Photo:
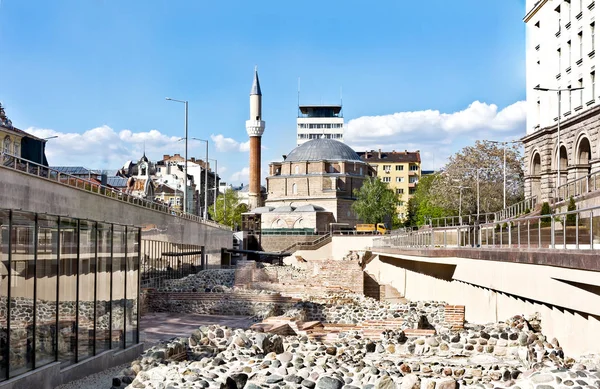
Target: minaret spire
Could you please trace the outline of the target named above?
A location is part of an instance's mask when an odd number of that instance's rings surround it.
[[[257,67],[255,67],[253,81],[250,93],[250,118],[246,122],[246,130],[250,138],[249,183],[249,205],[251,210],[262,205],[261,188],[260,181],[261,177],[261,138],[264,132],[265,127],[265,123],[262,119],[262,94],[258,74]]]

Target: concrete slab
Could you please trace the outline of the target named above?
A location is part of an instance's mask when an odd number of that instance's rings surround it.
[[[240,328],[247,329],[255,322],[248,316],[232,316],[210,315],[192,314],[184,313],[180,314],[174,313],[150,313],[142,316],[140,325],[142,341],[144,341],[146,346],[149,347],[161,340],[167,340],[174,337],[181,336],[187,336],[199,327],[203,325],[217,324],[227,326],[231,328]]]

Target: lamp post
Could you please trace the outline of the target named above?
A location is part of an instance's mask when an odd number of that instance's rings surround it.
[[[506,209],[507,205],[506,204],[506,190],[507,176],[507,172],[506,165],[507,167],[506,156],[506,145],[509,144],[520,143],[520,141],[516,140],[514,141],[488,141],[491,143],[498,144],[502,144],[503,146],[503,209]]]
[[[51,137],[41,138],[42,142],[43,141],[41,146],[40,155],[40,165],[43,165],[43,161],[45,145],[47,141],[51,139],[58,138],[58,136],[49,136]],[[19,157],[21,156],[16,156]]]
[[[557,183],[556,187],[557,193],[557,198],[559,195],[558,189],[559,190],[561,178],[560,167],[560,134],[561,112],[561,94],[564,90],[568,92],[585,89],[583,87],[569,88],[559,88],[555,89],[549,88],[543,88],[538,86],[532,89],[543,92],[556,92],[558,100],[558,109],[557,132]]]
[[[188,192],[187,187],[187,182],[188,174],[187,176],[188,154],[188,100],[180,100],[174,99],[167,97],[166,100],[171,101],[179,102],[184,104],[185,108],[185,152],[184,175],[184,197],[183,212],[187,214],[187,196]]]
[[[470,188],[466,186],[461,185],[457,186],[454,186],[454,187],[459,189],[459,224],[462,225],[462,190],[468,188]]]
[[[208,140],[201,139],[197,138],[193,138],[191,139],[195,140],[207,143],[206,144],[206,149],[205,154],[206,152],[205,170],[204,168],[205,174],[205,179],[204,202],[203,217],[206,221],[207,217],[208,201],[208,166],[209,152],[208,148],[209,144]]]

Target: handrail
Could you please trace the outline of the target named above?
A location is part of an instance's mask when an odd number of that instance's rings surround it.
[[[527,210],[533,210],[537,204],[537,196],[534,195],[514,204],[511,205],[495,213],[495,220],[498,221],[505,220],[516,217],[522,214]]]
[[[293,244],[280,251],[280,252],[285,253],[283,252],[288,252],[297,247],[301,247],[306,246],[308,247],[316,245],[329,238],[331,238],[331,234],[327,233],[312,241],[308,242],[296,242]]]
[[[578,210],[568,211],[547,215],[524,216],[509,220],[499,220],[478,225],[465,225],[450,227],[434,227],[401,233],[374,239],[374,247],[426,248],[431,249],[452,247],[497,248],[522,248],[596,250],[600,249],[600,234],[595,240],[594,231],[594,225],[600,217],[600,206],[595,206]]]
[[[231,228],[209,220],[204,220],[199,216],[187,213],[179,212],[172,210],[166,205],[134,196],[87,179],[71,175],[14,155],[0,150],[0,167],[18,171],[27,174],[96,194],[118,201],[126,202],[139,206],[185,219],[213,226],[220,229],[231,230]]]
[[[472,224],[476,220],[486,223],[491,220],[495,220],[495,213],[480,213],[479,216],[475,214],[460,216],[450,216],[434,218],[430,218],[425,222],[428,223],[424,226],[433,227],[448,227],[455,226]]]
[[[554,191],[554,203],[558,202],[574,197],[574,198],[593,191],[600,189],[599,179],[600,177],[600,169],[594,172],[591,172],[585,176],[577,178],[560,185]],[[590,183],[593,179],[593,184]]]

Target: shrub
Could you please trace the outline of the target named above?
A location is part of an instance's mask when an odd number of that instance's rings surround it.
[[[541,215],[548,215],[548,216],[544,216],[541,218],[541,222],[544,223],[550,223],[551,221],[551,216],[550,216],[552,213],[550,206],[548,202],[544,202],[542,205],[541,211]]]
[[[571,213],[573,214],[568,214],[566,217],[566,224],[571,226],[575,225],[577,220],[577,216],[576,213]],[[567,209],[567,211],[574,211],[577,209],[574,198],[570,197],[569,203]]]

